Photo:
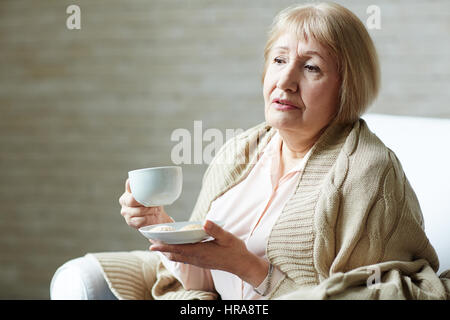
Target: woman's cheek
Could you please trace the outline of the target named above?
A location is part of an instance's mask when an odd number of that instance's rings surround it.
[[[326,86],[314,87],[304,87],[302,91],[302,99],[306,107],[313,110],[318,109],[320,109],[320,107],[327,98],[328,93],[329,94]]]

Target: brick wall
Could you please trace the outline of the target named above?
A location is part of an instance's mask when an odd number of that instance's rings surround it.
[[[0,149],[0,298],[48,299],[50,279],[57,267],[66,261],[89,252],[146,249],[149,245],[143,237],[126,225],[119,213],[118,199],[123,191],[127,171],[138,168],[171,164],[170,151],[176,143],[170,140],[171,132],[180,127],[193,132],[194,120],[202,120],[203,129],[247,128],[263,120],[263,103],[260,81],[265,34],[274,15],[292,1],[190,0],[141,0],[41,1],[5,0],[0,2]],[[423,116],[450,117],[450,65],[449,60],[450,2],[446,0],[424,1],[352,1],[339,1],[355,12],[365,22],[367,18],[366,7],[374,3],[381,8],[381,30],[370,30],[382,59],[383,87],[379,98],[371,110],[375,112]],[[178,220],[187,219],[196,199],[205,165],[183,165],[184,177],[183,194],[177,202],[165,209]],[[66,7],[75,3],[81,7],[81,30],[67,30],[66,25]]]

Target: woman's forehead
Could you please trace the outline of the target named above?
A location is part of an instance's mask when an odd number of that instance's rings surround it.
[[[274,43],[271,49],[272,52],[284,52],[295,53],[300,56],[305,55],[310,55],[308,56],[316,55],[320,58],[326,62],[332,62],[334,60],[326,48],[322,45],[315,39],[312,37],[299,37],[295,34],[291,33],[282,33],[277,39]]]
[[[313,38],[306,39],[304,38],[300,38],[293,34],[289,33],[282,33],[274,43],[273,49],[286,50],[290,51],[294,50],[298,52],[311,51],[316,51],[320,53],[325,53],[326,51],[320,43]]]

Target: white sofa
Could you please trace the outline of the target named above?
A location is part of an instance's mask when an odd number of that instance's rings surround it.
[[[450,119],[444,119],[417,117],[396,116],[377,114],[368,114],[363,116],[369,127],[390,149],[394,151],[402,164],[405,173],[417,195],[424,216],[425,230],[440,259],[440,267],[438,273],[450,269]]]
[[[368,114],[363,116],[369,127],[388,147],[394,151],[401,162],[409,181],[416,192],[423,212],[425,224],[425,230],[440,259],[440,268],[438,273],[450,269],[450,119],[425,118],[374,114]],[[91,256],[87,256],[69,261],[59,268],[53,277],[50,287],[50,293],[51,299],[115,299],[102,276],[98,263]]]

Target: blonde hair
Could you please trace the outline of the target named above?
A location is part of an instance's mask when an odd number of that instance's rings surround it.
[[[295,34],[298,38],[307,40],[313,38],[326,48],[337,63],[338,72],[341,80],[341,85],[339,95],[339,106],[336,118],[338,122],[352,122],[358,119],[375,99],[378,93],[380,85],[380,71],[377,53],[371,38],[364,25],[357,16],[343,6],[333,3],[321,3],[291,6],[283,10],[275,17],[268,35],[268,39],[264,51],[264,68],[262,78],[263,83],[268,65],[270,52],[276,40],[286,32]]]

